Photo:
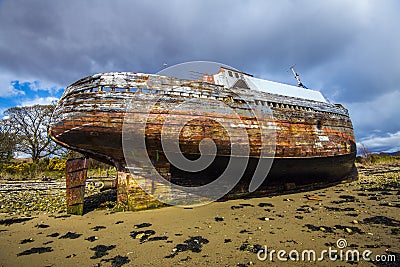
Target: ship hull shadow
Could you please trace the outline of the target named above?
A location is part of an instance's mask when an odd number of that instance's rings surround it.
[[[358,176],[357,170],[354,164],[355,153],[345,155],[326,157],[302,158],[273,158],[271,167],[267,175],[262,183],[255,192],[249,192],[249,186],[259,162],[259,158],[248,158],[248,163],[245,171],[240,180],[230,192],[221,199],[227,199],[241,197],[250,197],[267,195],[272,194],[287,193],[292,191],[307,190],[329,186],[346,181],[347,182],[357,180]],[[220,177],[227,166],[230,159],[229,157],[218,156],[209,167],[202,171],[194,173],[183,171],[171,165],[171,182],[178,185],[187,186],[201,186],[212,182]],[[195,155],[185,155],[190,159],[196,159]]]

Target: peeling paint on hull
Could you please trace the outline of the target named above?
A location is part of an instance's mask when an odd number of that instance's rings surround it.
[[[199,154],[198,146],[201,140],[206,137],[214,139],[218,149],[217,157],[222,164],[231,153],[229,137],[222,127],[212,119],[217,117],[229,122],[232,128],[245,129],[250,141],[250,151],[249,158],[256,160],[260,155],[261,140],[259,127],[266,127],[275,131],[275,144],[266,144],[266,148],[275,149],[275,160],[267,182],[276,179],[291,179],[302,185],[302,180],[317,180],[326,183],[354,177],[354,163],[356,152],[355,142],[352,124],[346,109],[340,105],[273,94],[252,90],[237,88],[228,89],[214,84],[184,80],[154,75],[133,73],[104,73],[91,76],[78,81],[67,88],[57,107],[50,132],[51,138],[62,145],[96,159],[116,166],[121,171],[126,166],[122,146],[122,133],[124,118],[132,111],[127,109],[127,104],[134,99],[136,106],[146,108],[146,98],[162,97],[159,102],[160,108],[154,109],[148,114],[135,113],[136,121],[131,122],[132,138],[135,138],[135,123],[146,121],[146,139],[149,155],[154,155],[155,151],[162,151],[160,139],[162,127],[171,116],[175,121],[188,120],[192,121],[182,129],[179,144],[183,153],[194,156]],[[197,106],[190,111],[175,110],[174,107],[189,99],[201,99],[201,105],[207,107],[208,117],[196,115]],[[256,122],[251,110],[267,108],[273,111],[273,119],[265,119],[262,126]],[[222,101],[240,116],[241,123],[232,120],[231,114],[224,113],[215,105],[216,101]],[[173,120],[167,122],[173,124]]]

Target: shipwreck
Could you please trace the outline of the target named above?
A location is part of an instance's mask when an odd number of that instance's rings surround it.
[[[223,198],[273,193],[322,185],[328,185],[347,180],[357,179],[357,172],[354,164],[356,153],[356,143],[348,110],[340,104],[332,104],[318,91],[306,89],[298,78],[298,87],[256,78],[249,74],[222,66],[218,73],[206,74],[199,79],[191,80],[158,75],[129,72],[100,73],[82,79],[67,87],[57,105],[49,133],[52,139],[63,146],[95,159],[115,166],[118,171],[117,181],[113,184],[118,190],[118,203],[126,209],[132,210],[158,206],[160,202],[137,184],[140,178],[149,174],[140,161],[127,161],[127,154],[123,147],[125,126],[131,130],[130,139],[141,138],[140,134],[144,135],[145,148],[149,160],[159,175],[171,183],[193,187],[200,186],[210,183],[221,175],[233,157],[246,157],[248,162],[237,182]],[[204,138],[211,140],[215,143],[214,158],[207,168],[194,172],[189,172],[176,167],[169,160],[162,142],[162,131],[166,124],[178,124],[183,121],[184,125],[180,128],[177,145],[185,158],[194,161],[202,155],[199,147]],[[86,159],[76,159],[68,161],[67,172],[67,196],[68,212],[81,214],[86,176]],[[272,159],[263,178],[254,191],[248,189],[255,171],[261,165],[263,157]],[[246,154],[233,155],[232,141],[235,137],[240,151],[242,145],[248,147]],[[168,185],[152,182],[152,191],[168,192]],[[182,103],[192,103],[192,107],[183,109],[175,108]],[[268,130],[268,138],[262,140],[262,129]],[[134,131],[139,124],[144,125],[143,132]],[[231,132],[227,131],[221,121],[230,124]],[[269,116],[255,117],[256,112]],[[242,140],[243,131],[247,136]],[[131,171],[133,163],[135,170]]]

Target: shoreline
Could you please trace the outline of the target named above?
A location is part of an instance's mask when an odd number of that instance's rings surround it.
[[[331,261],[326,254],[323,261],[292,261],[284,262],[278,259],[276,252],[272,255],[273,261],[268,258],[264,261],[258,260],[257,251],[261,249],[292,251],[315,250],[319,257],[322,250],[338,249],[336,242],[343,238],[348,244],[341,251],[355,250],[361,251],[372,250],[372,256],[381,255],[395,255],[397,262],[386,263],[359,261],[358,266],[398,266],[400,259],[400,204],[399,171],[379,173],[378,168],[368,169],[359,168],[361,180],[316,190],[276,196],[215,202],[201,207],[189,208],[170,207],[132,212],[115,212],[104,210],[95,210],[80,216],[70,216],[65,213],[43,214],[35,215],[29,218],[18,215],[0,214],[0,235],[2,247],[0,251],[0,266],[173,266],[177,265],[186,266],[200,265],[205,266],[301,266],[312,264],[319,266],[353,266],[355,261]]]

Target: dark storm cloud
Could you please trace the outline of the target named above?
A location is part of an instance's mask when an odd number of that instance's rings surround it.
[[[239,4],[227,1],[77,1],[6,1],[1,4],[0,19],[2,42],[0,53],[1,67],[19,73],[28,73],[44,79],[65,83],[89,73],[98,71],[123,70],[153,71],[161,68],[164,60],[171,64],[193,59],[216,60],[255,72],[264,72],[272,75],[281,75],[292,63],[298,63],[304,72],[338,60],[344,56],[358,56],[346,54],[364,28],[369,26],[369,20],[384,15],[375,13],[374,7],[370,7],[364,2],[355,3],[339,2],[328,3],[319,1],[305,3],[286,1],[277,2],[251,1]],[[358,77],[345,77],[351,86]],[[327,79],[336,80],[336,76],[332,73]],[[346,66],[350,71],[359,69],[353,66]],[[376,42],[385,41],[380,38]]]
[[[383,95],[387,96],[399,90],[398,81],[400,70],[400,17],[396,14],[400,7],[397,1],[178,1],[28,1],[8,0],[0,2],[0,74],[0,91],[4,95],[5,90],[10,90],[5,82],[14,79],[32,79],[62,87],[82,77],[96,72],[115,71],[134,71],[155,73],[162,68],[163,63],[173,64],[195,60],[208,60],[221,62],[264,78],[287,83],[296,83],[287,70],[295,62],[304,82],[311,88],[319,89],[329,98],[337,102],[354,103],[353,107],[363,108]],[[370,127],[361,122],[357,135],[365,136]],[[380,119],[379,112],[370,120]],[[383,119],[382,123],[389,123],[392,118]],[[398,130],[398,124],[391,132]]]

